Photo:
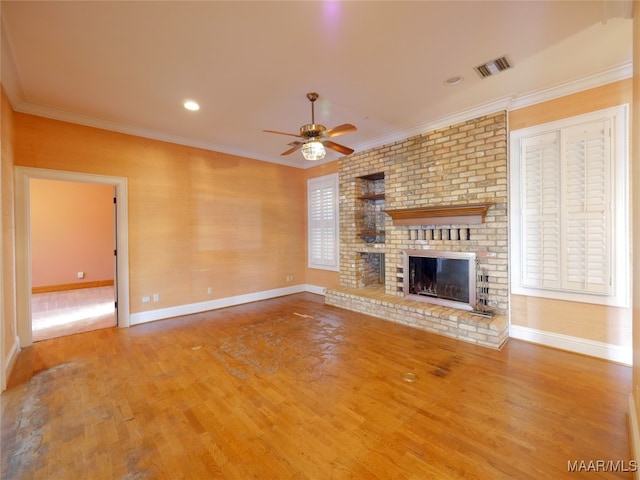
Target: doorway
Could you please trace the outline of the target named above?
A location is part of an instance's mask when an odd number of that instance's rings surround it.
[[[33,341],[32,310],[32,290],[33,286],[31,242],[30,203],[31,179],[40,179],[103,185],[110,185],[115,191],[115,227],[116,249],[113,294],[117,300],[116,319],[118,327],[124,328],[129,327],[129,301],[128,244],[127,183],[126,178],[50,170],[27,167],[15,167],[16,189],[16,294],[18,335],[21,347],[29,347]]]
[[[115,231],[116,214],[114,206],[115,188],[110,185],[32,178],[30,182],[30,243],[32,294],[31,299],[32,338],[36,341],[104,328],[117,326],[115,287],[116,242]]]

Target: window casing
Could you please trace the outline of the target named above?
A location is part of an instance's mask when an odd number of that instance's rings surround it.
[[[308,267],[312,268],[339,271],[339,223],[338,200],[338,173],[309,179],[307,183],[308,207]]]
[[[511,293],[573,301],[619,306],[629,306],[629,211],[628,188],[628,135],[627,106],[625,105],[511,132],[511,205],[510,209]]]

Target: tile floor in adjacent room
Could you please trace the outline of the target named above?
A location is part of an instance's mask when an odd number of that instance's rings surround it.
[[[114,286],[104,286],[100,287],[32,294],[32,320],[33,342],[87,331],[116,326]]]

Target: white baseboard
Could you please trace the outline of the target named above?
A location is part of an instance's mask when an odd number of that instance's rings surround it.
[[[637,411],[633,393],[629,397],[629,414],[628,418],[629,424],[629,430],[631,461],[640,462],[640,428],[638,422]],[[634,477],[636,480],[640,478],[638,471],[634,471]]]
[[[214,300],[159,309],[130,314],[130,324],[131,326],[158,320],[223,308],[277,297],[287,295],[309,291],[305,285],[297,285],[288,287],[223,298]]]
[[[307,284],[306,286],[305,284],[305,291],[307,292],[316,294],[324,296],[325,295],[326,287],[324,287],[312,285]]]
[[[571,336],[514,325],[510,325],[509,330],[510,337],[582,354],[596,357],[628,365],[632,365],[632,357],[633,355],[631,347],[627,348],[620,346]]]
[[[4,360],[2,367],[4,371],[4,377],[3,375],[4,384],[0,386],[0,391],[4,391],[6,388],[6,384],[8,381],[15,365],[18,355],[20,351],[19,338],[15,335],[13,343]]]

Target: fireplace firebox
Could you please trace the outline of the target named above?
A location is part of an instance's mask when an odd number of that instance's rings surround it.
[[[476,310],[476,253],[421,250],[407,250],[403,252],[404,257],[403,268],[403,288],[405,297],[415,300],[472,311]]]

